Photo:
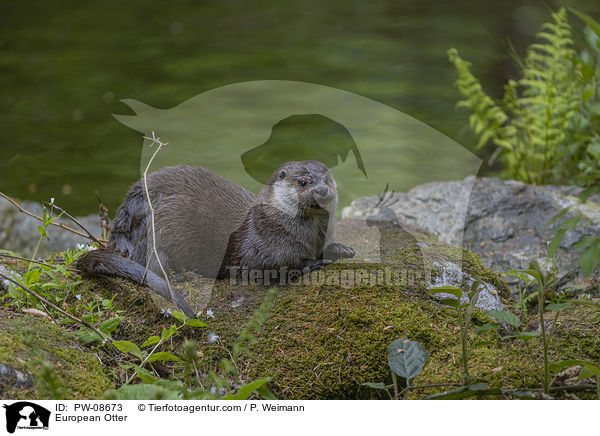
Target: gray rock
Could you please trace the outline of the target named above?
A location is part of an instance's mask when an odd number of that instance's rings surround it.
[[[22,372],[17,370],[10,365],[4,363],[0,363],[0,393],[10,388],[23,389],[30,389],[33,385],[31,374],[26,374]]]
[[[41,234],[37,228],[41,225],[40,221],[21,212],[7,200],[0,196],[0,248],[12,251],[26,257],[32,256]],[[48,231],[49,239],[42,242],[37,253],[38,258],[70,248],[74,248],[77,243],[89,243],[89,240],[61,228],[51,225]],[[99,216],[91,215],[87,217],[76,217],[80,222],[98,238],[101,233]],[[23,208],[39,216],[42,214],[42,205],[36,202],[27,201],[20,203]],[[82,231],[75,223],[62,217],[59,222],[77,230]]]
[[[439,276],[433,277],[431,287],[451,286],[458,287],[462,289],[465,287],[470,288],[475,279],[468,274],[464,272],[460,266],[454,263],[447,262],[435,263],[435,266],[438,270]],[[475,307],[485,311],[490,310],[505,310],[505,306],[501,301],[495,287],[491,284],[486,282],[482,282],[485,288],[480,293],[476,303]],[[433,298],[455,298],[450,294],[433,294]],[[461,299],[461,303],[469,303],[469,297],[464,293]]]
[[[405,193],[395,193],[389,205],[400,221],[425,228],[443,241],[466,248],[480,255],[484,264],[494,270],[507,272],[513,269],[527,268],[531,260],[537,260],[548,269],[552,266],[552,259],[548,259],[547,246],[558,224],[548,221],[565,208],[570,208],[563,219],[579,216],[582,220],[575,229],[567,232],[554,258],[554,265],[559,277],[559,289],[568,289],[597,295],[600,268],[596,268],[591,278],[584,281],[578,266],[578,253],[571,246],[583,237],[600,235],[600,203],[600,196],[596,195],[590,198],[587,203],[581,203],[578,198],[570,194],[578,194],[582,189],[566,186],[533,186],[515,181],[503,181],[496,178],[479,178],[469,177],[459,182],[443,182],[420,185]],[[341,213],[344,218],[363,219],[372,212],[378,197],[363,197],[356,200]],[[517,281],[508,276],[508,283],[516,290]]]
[[[0,265],[0,273],[13,278],[18,281],[22,280],[22,276],[18,273],[7,267],[3,265]],[[11,282],[7,280],[0,277],[0,290],[8,290],[11,283]]]

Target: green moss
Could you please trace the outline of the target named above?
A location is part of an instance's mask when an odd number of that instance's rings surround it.
[[[26,315],[12,318],[3,318],[0,322],[0,362],[8,365],[32,379],[33,386],[26,389],[16,389],[12,386],[1,386],[1,397],[6,398],[55,398],[74,399],[95,398],[111,386],[109,378],[96,356],[92,353],[83,351],[72,334],[45,319]]]
[[[429,361],[414,383],[419,385],[460,382],[462,376],[460,328],[452,313],[427,295],[428,283],[417,274],[417,279],[384,284],[371,280],[374,274],[387,274],[395,269],[436,272],[436,264],[447,262],[458,264],[470,275],[494,285],[502,297],[508,296],[508,288],[496,274],[483,266],[479,258],[465,250],[443,244],[425,235],[421,254],[410,250],[386,251],[385,264],[356,259],[328,266],[324,271],[340,278],[339,282],[308,281],[279,290],[270,310],[255,311],[264,301],[267,288],[256,286],[233,286],[226,281],[216,283],[209,306],[216,316],[207,329],[185,329],[168,344],[176,354],[185,338],[195,340],[202,355],[198,373],[205,381],[215,373],[223,374],[222,359],[233,359],[237,373],[225,371],[227,380],[238,384],[267,376],[273,378],[269,388],[280,398],[302,399],[357,398],[387,398],[386,393],[361,386],[366,382],[392,383],[387,361],[388,343],[402,337],[420,342],[431,352]],[[39,383],[30,391],[3,393],[12,397],[49,397],[48,392],[64,391],[64,398],[98,398],[111,383],[106,373],[113,373],[113,385],[119,386],[119,364],[129,360],[102,359],[107,366],[103,369],[94,355],[77,348],[75,341],[65,330],[38,318],[20,317],[0,321],[0,360],[22,371],[31,371]],[[537,340],[530,341],[528,349],[520,340],[502,340],[497,332],[487,332],[484,337],[489,344],[473,351],[469,364],[470,374],[494,387],[526,389],[541,387],[542,350]],[[97,295],[109,299],[116,294],[113,310],[122,312],[124,319],[113,336],[140,344],[176,321],[161,315],[152,293],[127,281],[115,279],[83,280],[76,290],[83,302],[92,302]],[[600,362],[600,311],[596,306],[573,306],[562,314],[550,348],[550,360],[579,359]],[[190,377],[181,365],[152,364],[158,375],[183,379]],[[71,297],[66,302],[68,309],[80,317],[86,312],[79,301]],[[419,398],[445,389],[441,387],[409,392],[408,398]],[[44,362],[50,363],[58,381],[55,387],[49,382]],[[472,329],[488,321],[485,313],[475,312]],[[523,319],[528,331],[537,329],[537,319]],[[344,271],[362,271],[360,280],[348,279]],[[221,338],[217,343],[208,343],[207,334],[213,330]],[[103,350],[92,345],[102,356]]]
[[[298,286],[282,290],[256,341],[250,348],[253,357],[236,362],[243,379],[250,380],[266,376],[272,377],[271,390],[282,399],[386,398],[385,393],[362,386],[366,382],[392,382],[387,362],[387,345],[395,339],[405,337],[422,343],[431,353],[429,362],[413,384],[434,384],[462,381],[460,329],[453,313],[425,295],[423,282],[400,287],[362,284],[350,287],[328,286]],[[484,338],[492,344],[474,349],[469,362],[471,375],[493,387],[514,388],[539,388],[541,384],[541,348],[538,341],[530,341],[531,353],[520,340],[504,340],[495,332],[488,332]],[[580,359],[600,362],[600,337],[597,330],[600,313],[597,307],[577,306],[560,316],[560,325],[551,344],[550,356],[555,361],[566,359]],[[217,319],[212,326],[227,346],[236,341],[248,318],[248,310],[229,309],[225,298],[220,307]],[[462,250],[450,249],[437,251],[438,259],[450,259],[454,255],[460,255],[465,269],[473,276],[492,283],[502,292],[507,288],[494,273],[484,267],[477,257]],[[408,398],[420,398],[424,395],[442,391],[443,387],[411,392]],[[483,312],[475,312],[472,329],[490,320]],[[227,357],[223,350],[213,347],[207,354],[207,362],[220,357]],[[377,264],[356,262],[351,265],[359,269],[380,268]],[[341,270],[350,266],[338,264],[329,268]]]

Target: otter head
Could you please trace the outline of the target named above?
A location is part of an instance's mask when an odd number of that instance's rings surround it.
[[[261,191],[262,202],[267,203],[292,216],[326,213],[334,213],[337,206],[337,191],[335,182],[327,166],[320,162],[311,160],[295,161],[287,162],[274,172]]]

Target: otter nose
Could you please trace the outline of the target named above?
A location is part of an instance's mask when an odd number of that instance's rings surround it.
[[[323,197],[328,195],[329,191],[329,189],[325,186],[319,186],[315,189],[315,193],[318,195]]]

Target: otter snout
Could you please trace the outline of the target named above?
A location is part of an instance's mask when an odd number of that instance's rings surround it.
[[[322,208],[327,208],[330,202],[334,199],[335,195],[334,190],[330,187],[326,185],[322,184],[314,188],[314,198],[318,205]]]

